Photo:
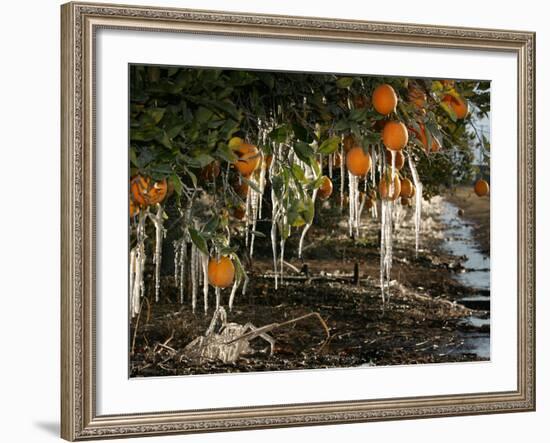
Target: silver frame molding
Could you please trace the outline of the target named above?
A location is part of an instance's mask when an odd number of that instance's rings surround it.
[[[62,42],[61,71],[62,75],[61,122],[62,155],[61,200],[61,283],[62,289],[61,312],[61,436],[70,441],[102,438],[281,427],[510,412],[535,410],[535,33],[529,32],[447,27],[268,15],[82,3],[69,3],[61,6]],[[98,416],[95,407],[94,327],[95,323],[95,246],[94,93],[94,38],[96,30],[101,28],[170,32],[200,33],[225,35],[420,46],[434,48],[456,48],[511,52],[517,55],[518,65],[518,341],[518,378],[516,391],[375,400],[350,401],[236,408]]]

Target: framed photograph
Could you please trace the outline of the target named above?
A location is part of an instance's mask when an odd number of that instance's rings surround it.
[[[267,428],[535,410],[535,34],[526,32],[82,3],[62,5],[62,437],[69,440]]]

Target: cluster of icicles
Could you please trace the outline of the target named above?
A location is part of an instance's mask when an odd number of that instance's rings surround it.
[[[138,314],[141,308],[141,302],[145,292],[144,277],[146,258],[145,240],[147,238],[145,226],[147,219],[150,219],[154,226],[155,230],[155,239],[153,257],[153,262],[155,266],[155,301],[159,302],[160,294],[160,276],[162,253],[162,245],[166,232],[163,225],[164,217],[164,212],[161,204],[157,204],[155,213],[151,212],[149,207],[139,212],[136,227],[136,234],[137,242],[130,252],[130,260],[129,283],[130,305],[132,317]]]
[[[204,313],[208,313],[209,297],[208,266],[209,256],[203,252],[192,242],[186,227],[197,222],[189,220],[190,209],[182,210],[183,238],[174,241],[175,257],[174,278],[179,291],[180,302],[184,304],[186,293],[189,287],[192,310],[196,312],[198,295],[202,288]],[[247,179],[254,185],[248,187],[245,206],[244,227],[245,244],[251,257],[253,256],[257,221],[262,218],[262,202],[267,180],[271,181],[280,171],[282,160],[299,165],[308,180],[314,180],[323,175],[323,159],[320,158],[320,174],[307,164],[298,159],[285,143],[272,143],[273,158],[269,166],[262,159],[259,173]],[[166,232],[163,226],[164,212],[159,203],[155,214],[148,209],[140,213],[135,227],[137,243],[130,251],[130,302],[132,317],[139,313],[144,291],[144,272],[146,260],[145,242],[146,238],[145,223],[148,218],[155,227],[155,239],[153,261],[155,268],[155,299],[158,303],[160,292],[160,274],[162,242]],[[346,172],[344,161],[340,160],[340,205],[343,210],[345,198],[345,179],[347,175],[349,207],[348,228],[350,237],[359,238],[361,217],[368,197],[366,193],[369,181],[372,189],[376,189],[376,171],[381,178],[386,168],[385,147],[374,145],[369,148],[373,166],[364,178],[364,193],[359,190],[360,178]],[[380,221],[381,225],[380,246],[380,285],[383,305],[389,300],[389,289],[393,255],[392,249],[394,225],[400,224],[403,214],[403,208],[393,200],[381,199]],[[288,225],[285,191],[279,197],[271,186],[271,225],[270,234],[272,250],[275,290],[284,282],[285,244],[292,228]],[[413,159],[409,154],[408,164],[416,189],[414,214],[416,253],[418,254],[422,199],[422,186]],[[227,306],[232,309],[238,287],[242,284],[242,295],[246,293],[248,277],[233,282]],[[327,164],[329,178],[333,178],[337,156],[341,159],[345,158],[343,149],[336,153],[328,155]],[[301,259],[306,235],[312,223],[304,225],[300,238],[298,255]],[[221,289],[215,288],[216,308],[220,306]],[[372,218],[378,218],[377,204],[373,204],[370,209]],[[260,143],[265,143],[267,131],[260,131]],[[395,153],[392,151],[392,166],[391,171],[395,171]],[[314,205],[317,195],[317,188],[310,195]],[[393,178],[390,182],[389,195],[394,193]]]

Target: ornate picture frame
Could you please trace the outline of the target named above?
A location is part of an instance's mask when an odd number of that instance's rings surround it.
[[[535,34],[530,32],[355,21],[349,20],[280,16],[82,3],[62,5],[62,116],[61,236],[62,240],[61,365],[61,435],[69,441],[111,437],[136,436],[360,422],[386,420],[529,411],[535,410]],[[96,410],[95,337],[95,253],[96,249],[95,146],[95,36],[98,29],[168,32],[308,40],[331,42],[350,42],[450,49],[470,49],[513,53],[517,56],[518,106],[518,191],[517,348],[517,389],[513,391],[384,399],[176,411],[160,411],[143,414],[97,415]]]

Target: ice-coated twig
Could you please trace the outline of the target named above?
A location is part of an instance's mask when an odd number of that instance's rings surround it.
[[[408,162],[411,172],[416,190],[415,197],[415,251],[417,257],[418,255],[421,224],[422,200],[423,187],[420,181],[418,173],[415,165],[411,155],[409,153],[408,158]]]

